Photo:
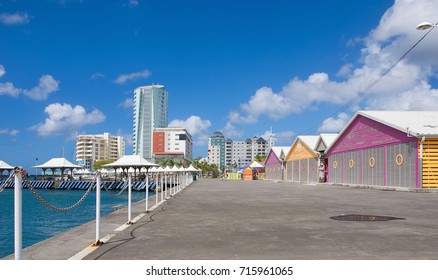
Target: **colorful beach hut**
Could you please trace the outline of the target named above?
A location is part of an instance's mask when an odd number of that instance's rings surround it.
[[[284,168],[286,156],[289,152],[291,147],[287,147],[272,147],[269,152],[264,164],[265,164],[265,179],[268,180],[284,180],[284,173],[285,168]]]
[[[318,154],[315,150],[315,146],[320,136],[315,136],[298,136],[292,146],[286,158],[286,166],[287,174],[286,178],[290,181],[301,182],[318,182]]]
[[[240,170],[242,170],[243,178],[243,180],[253,180],[264,179],[265,166],[257,161],[253,161],[252,163],[244,166],[239,167]]]
[[[359,111],[349,122],[327,151],[329,172],[328,182],[350,185],[366,185],[392,187],[421,188],[438,188],[438,111]]]
[[[248,166],[248,167],[243,170],[243,180],[244,180],[248,181],[253,180],[253,176],[254,176],[253,170],[252,168]]]

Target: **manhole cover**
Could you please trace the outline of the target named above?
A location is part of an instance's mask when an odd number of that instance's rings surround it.
[[[329,218],[331,219],[339,221],[350,221],[369,222],[387,221],[394,220],[404,220],[404,218],[401,218],[386,216],[366,215],[356,214],[350,214],[346,215],[343,215],[331,217]]]

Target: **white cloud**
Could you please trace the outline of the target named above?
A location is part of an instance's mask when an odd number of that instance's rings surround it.
[[[30,20],[30,19],[27,13],[17,12],[13,14],[3,13],[0,14],[0,23],[7,25],[18,25],[27,24]]]
[[[17,135],[20,131],[16,129],[1,129],[0,127],[0,135],[8,135],[13,137]]]
[[[339,71],[337,72],[336,76],[341,77],[347,77],[352,73],[353,65],[350,63],[343,65]]]
[[[191,134],[194,139],[194,143],[197,145],[205,145],[208,138],[208,130],[212,123],[208,120],[203,120],[198,116],[192,116],[185,120],[177,120],[179,119],[174,120],[169,123],[168,127],[173,127],[184,128]]]
[[[130,133],[126,133],[121,129],[119,129],[116,134],[116,135],[121,136],[124,138],[125,144],[125,153],[130,154],[130,152],[128,151],[131,147],[132,150],[133,142],[133,137],[132,132]]]
[[[138,6],[139,2],[138,0],[129,0],[129,5],[130,7],[134,7]]]
[[[133,100],[132,98],[128,98],[126,99],[122,102],[118,104],[118,107],[125,108],[132,108],[133,104]]]
[[[118,84],[123,84],[126,82],[131,80],[144,79],[148,78],[152,73],[148,70],[143,70],[145,71],[131,73],[127,74],[123,74],[118,77],[114,82]]]
[[[222,131],[225,136],[225,137],[233,139],[234,138],[240,138],[243,136],[243,132],[242,130],[237,128],[233,123],[229,121],[224,128],[219,131]]]
[[[91,76],[92,81],[93,80],[95,80],[99,78],[103,78],[105,75],[99,72],[97,72],[95,73]]]
[[[21,94],[23,94],[34,100],[46,100],[49,94],[58,90],[59,90],[59,81],[55,80],[52,75],[43,75],[39,80],[38,85],[29,90],[25,89],[16,88],[13,83],[10,82],[0,83],[0,95],[9,95],[13,97],[17,97]],[[6,71],[2,64],[0,67],[0,77],[4,75]]]
[[[293,139],[296,134],[294,131],[282,131],[280,132],[273,132],[272,135],[272,139],[275,145],[275,146],[292,145],[294,139]],[[261,137],[263,137],[266,141],[270,141],[269,140],[271,133],[268,129]]]
[[[350,120],[350,116],[345,113],[341,113],[337,115],[338,116],[328,118],[324,120],[321,126],[318,130],[318,132],[325,133],[330,132],[334,132],[336,133],[342,131],[342,130],[348,122]]]
[[[12,83],[8,82],[4,83],[0,83],[0,96],[3,95],[9,95],[13,97],[18,97],[21,92],[22,94],[23,90],[15,87]]]
[[[45,112],[48,116],[45,120],[45,122],[36,125],[31,128],[32,130],[36,130],[40,136],[44,136],[68,134],[73,134],[84,126],[101,123],[105,120],[106,116],[100,111],[96,109],[89,113],[81,106],[77,105],[73,107],[69,104],[54,103],[49,105],[45,108]]]
[[[33,88],[29,90],[24,90],[24,94],[30,98],[36,100],[45,100],[47,99],[49,94],[53,92],[55,92],[59,90],[59,84],[60,82],[56,80],[50,75],[43,75],[40,79],[38,85]]]
[[[414,28],[420,21],[432,21],[436,18],[435,13],[438,9],[438,1],[430,0],[419,0],[415,1],[395,1],[394,5],[383,15],[378,26],[370,32],[366,38],[359,40],[354,38],[355,44],[364,44],[358,61],[345,64],[337,74],[346,78],[342,81],[332,81],[327,73],[313,73],[307,79],[293,78],[279,91],[275,93],[270,87],[262,87],[245,103],[240,105],[240,111],[234,111],[229,114],[229,123],[234,124],[243,124],[256,123],[261,116],[276,120],[319,107],[325,104],[344,105],[366,89],[372,82],[377,80],[383,72],[391,66],[425,34]],[[375,86],[365,94],[358,104],[353,105],[350,110],[359,108],[389,110],[425,110],[436,109],[433,104],[438,104],[438,91],[430,85],[429,79],[437,76],[438,62],[438,49],[436,45],[438,38],[438,30],[433,30],[412,52]],[[336,128],[334,122],[342,123],[344,115],[324,124],[329,128],[329,122],[333,125],[332,129]]]

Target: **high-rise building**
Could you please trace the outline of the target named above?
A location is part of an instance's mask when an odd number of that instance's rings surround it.
[[[153,142],[153,151],[154,157],[157,161],[161,159],[172,159],[175,161],[192,161],[193,148],[193,144],[192,137],[185,128],[157,128],[154,133]]]
[[[216,132],[209,138],[208,153],[208,164],[216,164],[222,166],[230,166],[237,164],[238,166],[250,163],[255,160],[257,155],[266,155],[269,151],[269,143],[261,137],[257,137],[249,138],[244,141],[234,141],[231,139],[225,139],[224,135],[220,132]]]
[[[108,133],[102,133],[104,134],[90,135],[79,135],[76,140],[76,162],[80,165],[84,166],[85,169],[93,170],[93,165],[95,161],[106,160],[116,160],[125,155],[125,144],[124,140],[122,136],[113,136]]]
[[[266,155],[269,153],[270,145],[264,138],[255,136],[256,137],[250,138],[249,138],[245,141],[247,146],[247,158],[253,161],[257,155]]]
[[[149,86],[145,86],[139,87],[134,90],[133,126],[133,154],[140,155],[147,160],[154,161],[153,154],[153,133],[155,129],[168,127],[168,93],[163,85],[151,85]]]
[[[225,166],[226,164],[226,143],[224,135],[221,132],[217,131],[209,138],[208,149],[208,163],[211,164],[215,164],[219,166]]]

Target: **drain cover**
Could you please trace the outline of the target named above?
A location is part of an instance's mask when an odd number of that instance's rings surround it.
[[[366,215],[356,214],[350,214],[346,215],[343,215],[331,217],[329,218],[331,219],[339,221],[350,221],[369,222],[387,221],[394,220],[404,220],[404,218],[401,218],[386,216]]]

